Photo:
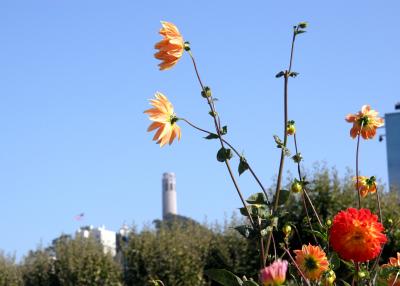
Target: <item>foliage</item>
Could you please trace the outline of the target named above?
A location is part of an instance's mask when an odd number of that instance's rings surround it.
[[[10,256],[5,255],[3,252],[0,252],[0,286],[16,286],[23,285],[21,276],[20,271],[18,267],[15,262],[15,258]]]
[[[22,263],[22,269],[24,281],[26,286],[37,286],[41,285],[46,286],[54,286],[58,285],[73,286],[80,285],[84,286],[99,285],[115,286],[122,285],[122,273],[119,265],[115,262],[110,254],[105,254],[101,245],[90,238],[84,238],[78,237],[74,239],[63,236],[54,242],[50,248],[44,250],[40,249],[30,252],[24,259]]]

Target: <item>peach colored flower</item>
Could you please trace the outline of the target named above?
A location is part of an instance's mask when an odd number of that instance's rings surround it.
[[[360,193],[362,197],[366,197],[368,194],[369,193],[375,193],[377,189],[377,187],[375,181],[376,180],[374,176],[370,177],[370,178],[363,176],[358,176],[358,187],[360,191]],[[354,186],[356,189],[357,191],[357,176],[353,177]]]
[[[369,105],[364,105],[359,113],[353,114],[348,114],[345,119],[348,122],[353,123],[353,126],[350,131],[351,138],[356,138],[359,134],[365,139],[371,139],[375,136],[377,128],[383,126],[384,122],[383,118],[378,117],[378,112],[374,110],[373,111]]]
[[[362,209],[348,208],[347,210],[341,211],[334,217],[332,226],[330,229],[329,239],[332,246],[333,250],[337,252],[342,259],[348,260],[352,260],[355,262],[365,262],[373,259],[377,257],[382,249],[382,245],[387,241],[387,236],[383,233],[384,229],[383,225],[378,221],[378,217],[371,213],[370,209]]]
[[[163,37],[163,39],[155,45],[155,49],[160,50],[154,56],[158,59],[162,61],[159,65],[160,70],[166,70],[172,68],[176,64],[183,54],[184,50],[184,41],[177,27],[173,24],[165,21],[161,21],[162,27],[159,32]]]
[[[176,123],[178,120],[174,112],[173,105],[169,101],[166,96],[159,92],[156,92],[155,99],[151,99],[150,103],[154,108],[149,109],[143,112],[149,115],[149,119],[154,122],[148,127],[147,131],[158,129],[154,135],[153,140],[162,147],[167,143],[172,144],[175,138],[181,139],[181,132],[180,128]]]
[[[382,265],[382,268],[391,267],[399,267],[400,269],[400,252],[397,252],[397,258],[395,257],[391,257],[389,258],[389,262],[386,264]],[[396,273],[395,275],[394,273],[389,276],[388,283],[387,285],[394,286],[400,286],[400,275],[399,275],[396,280]]]
[[[320,278],[324,272],[328,270],[329,264],[325,253],[320,246],[314,246],[310,244],[308,245],[303,245],[301,250],[293,250],[296,255],[295,260],[305,277],[311,280],[316,280]]]
[[[279,259],[275,261],[269,266],[264,268],[260,271],[260,279],[262,283],[263,286],[277,286],[281,285],[285,282],[286,278],[286,273],[288,266],[288,261]]]

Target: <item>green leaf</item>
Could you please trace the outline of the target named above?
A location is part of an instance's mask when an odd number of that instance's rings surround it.
[[[251,280],[248,280],[243,282],[243,286],[258,286],[260,285],[255,282]]]
[[[220,137],[216,134],[212,133],[207,136],[203,138],[210,140],[208,139],[217,139]]]
[[[293,157],[292,155],[292,158],[295,163],[297,163],[301,162],[303,158],[300,152],[296,153]]]
[[[290,156],[290,152],[288,148],[284,146],[284,144],[281,140],[277,135],[273,135],[273,137],[277,145],[277,148],[281,148],[285,156]]]
[[[335,252],[333,252],[331,257],[330,260],[331,269],[334,270],[338,269],[340,265],[340,259],[337,253]]]
[[[225,127],[224,125],[220,131],[221,135],[223,135],[227,134],[227,127],[225,124]]]
[[[238,277],[229,271],[224,269],[207,269],[209,270],[205,270],[205,274],[212,280],[217,282],[225,286],[241,286],[243,285],[243,281]]]
[[[307,31],[301,30],[298,30],[294,33],[297,34],[295,35],[304,33]]]
[[[223,147],[221,147],[217,154],[217,160],[220,162],[225,162],[227,160],[231,159],[233,155],[231,149],[227,149]]]
[[[215,117],[218,115],[217,112],[210,111],[208,112],[210,116]]]
[[[317,237],[323,240],[323,241],[327,241],[328,240],[327,235],[318,231],[314,230],[305,230],[303,231],[309,232],[313,234]]]
[[[280,192],[279,196],[278,205],[282,205],[288,200],[290,193],[290,191],[283,189],[281,189]],[[275,195],[274,197],[274,204],[275,202]]]
[[[256,204],[251,204],[253,205],[248,205],[247,208],[249,212],[252,217],[259,217],[263,219],[266,219],[270,217],[269,210],[267,206],[266,205]],[[240,207],[239,210],[242,215],[247,217],[249,215],[244,207]]]
[[[308,24],[308,22],[300,22],[298,25],[299,28],[303,29],[307,28]]]
[[[256,236],[256,232],[255,231],[252,227],[253,226],[247,225],[241,225],[233,228],[240,233],[243,237],[248,238],[254,238]]]
[[[246,160],[242,155],[240,158],[240,162],[238,168],[239,176],[247,170],[249,169],[249,166]]]
[[[282,148],[280,147],[284,144],[283,143],[279,137],[280,136],[274,135],[273,136],[273,137],[276,143],[278,148]]]
[[[267,204],[267,200],[265,194],[261,192],[257,192],[259,193],[252,194],[246,201],[247,203],[252,204]]]

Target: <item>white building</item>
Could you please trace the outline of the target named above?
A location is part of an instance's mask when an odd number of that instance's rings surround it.
[[[116,232],[109,230],[108,230],[103,226],[95,228],[92,226],[85,226],[87,227],[82,227],[76,232],[76,236],[79,236],[85,238],[89,238],[89,237],[93,238],[103,246],[104,253],[109,253],[113,256],[117,255],[116,254]]]

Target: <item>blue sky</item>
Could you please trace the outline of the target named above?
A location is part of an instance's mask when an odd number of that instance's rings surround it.
[[[159,39],[160,20],[171,21],[179,27],[186,40],[190,41],[204,80],[219,100],[217,107],[223,122],[229,126],[228,139],[244,153],[266,185],[270,185],[277,172],[279,153],[272,138],[273,134],[282,135],[282,80],[273,78],[277,72],[287,67],[292,25],[302,21],[309,21],[308,32],[298,38],[293,69],[301,74],[289,83],[290,118],[296,120],[300,147],[306,168],[311,168],[315,161],[326,161],[329,166],[336,166],[342,176],[348,166],[354,168],[355,141],[349,138],[350,125],[344,121],[344,116],[368,103],[382,114],[393,111],[394,102],[399,101],[398,73],[400,42],[398,35],[399,1],[249,1],[133,1],[6,1],[0,1],[0,189],[2,195],[0,213],[0,248],[19,257],[40,243],[47,244],[60,233],[72,233],[82,224],[102,225],[115,230],[124,222],[141,225],[161,216],[161,174],[171,170],[177,175],[178,209],[180,213],[202,221],[221,220],[240,205],[223,164],[216,161],[217,141],[205,141],[199,133],[181,123],[183,135],[180,143],[162,149],[151,141],[152,135],[146,132],[149,121],[143,113],[156,90],[165,93],[173,103],[178,115],[187,118],[206,129],[212,129],[212,122],[198,88],[189,58],[185,55],[173,70],[158,72],[153,46]],[[387,180],[386,145],[375,140],[361,143],[361,171]],[[259,190],[248,173],[239,178],[239,183],[246,196]],[[86,213],[84,222],[74,222],[74,216],[82,212]],[[293,170],[293,164],[288,163],[285,170]]]

